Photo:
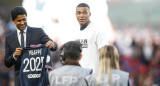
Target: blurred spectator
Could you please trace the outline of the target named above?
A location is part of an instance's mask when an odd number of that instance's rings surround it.
[[[130,72],[130,78],[131,86],[140,86],[151,85],[160,86],[160,36],[159,13],[159,7],[160,1],[158,0],[107,0],[108,2],[109,11],[108,13],[108,8],[103,8],[107,10],[103,11],[104,10],[98,10],[110,16],[111,19],[115,29],[116,34],[116,38],[114,42],[120,53],[120,65],[121,69]],[[22,5],[28,8],[26,8],[32,16],[29,16],[28,21],[31,21],[29,25],[33,26],[42,27],[42,23],[46,23],[44,30],[51,29],[48,32],[53,40],[57,40],[55,41],[60,43],[58,44],[61,46],[62,41],[58,38],[60,37],[64,37],[67,33],[68,27],[61,28],[61,27],[57,24],[61,22],[63,25],[70,23],[71,25],[78,25],[74,23],[72,23],[68,22],[74,19],[72,19],[67,16],[71,14],[73,15],[71,17],[75,18],[74,12],[75,12],[72,7],[74,2],[71,0],[23,0],[23,4]],[[14,82],[13,78],[12,77],[13,73],[8,72],[13,70],[13,68],[9,69],[7,69],[4,65],[4,37],[5,33],[9,33],[10,31],[14,30],[15,26],[9,21],[8,20],[10,19],[9,15],[8,10],[10,6],[3,6],[1,2],[0,5],[0,59],[0,86],[6,86],[3,84],[9,83],[7,84]],[[60,66],[59,62],[55,64],[54,63],[59,60],[58,55],[58,50],[56,54],[56,52],[51,55],[55,57],[54,59],[53,57],[53,65],[55,65],[55,68]],[[97,4],[106,0],[94,0],[96,1],[96,5],[94,5],[93,10],[97,10],[95,8],[102,6]],[[4,1],[6,3],[13,3],[8,0],[10,2]],[[32,22],[31,18],[36,18]],[[89,1],[87,0],[80,0],[78,1]],[[98,12],[96,12],[100,15],[104,15]],[[38,22],[34,21],[37,20],[42,20]],[[93,0],[89,0],[92,4]],[[62,23],[62,19],[66,21],[64,22]],[[42,16],[46,17],[45,18],[45,19],[41,17]],[[95,18],[98,18],[103,16],[99,16]],[[112,9],[114,5],[115,9]],[[67,17],[66,19],[64,18],[66,15]],[[54,25],[50,24],[54,22]],[[57,29],[54,32],[53,29]],[[53,36],[51,35],[56,35],[57,37]],[[60,34],[56,33],[59,31]],[[73,0],[77,2],[78,0]],[[59,13],[63,13],[61,14],[59,16]],[[60,3],[61,4],[56,4],[56,3]],[[146,24],[149,23],[149,25]],[[104,2],[103,5],[105,4]],[[9,81],[6,80],[11,80]],[[12,85],[7,85],[10,86]]]

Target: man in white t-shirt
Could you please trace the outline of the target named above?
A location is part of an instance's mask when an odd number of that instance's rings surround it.
[[[90,6],[89,8],[88,4],[84,3],[80,3],[76,8],[76,17],[80,25],[80,30],[77,35],[76,37],[75,35],[75,39],[81,42],[83,51],[82,52],[83,57],[80,62],[80,65],[85,68],[89,68],[93,69],[93,73],[97,73],[98,68],[99,56],[99,51],[103,46],[108,44],[108,42],[105,31],[104,30],[101,25],[100,27],[99,24],[91,22],[90,19],[91,14],[90,10]]]
[[[48,35],[56,34],[56,35],[59,39],[62,44],[68,41],[72,40],[75,34],[75,31],[77,31],[79,27],[79,25],[76,19],[75,14],[76,10],[76,6],[80,3],[87,3],[90,7],[91,8],[90,11],[92,14],[91,18],[90,16],[91,21],[96,22],[94,23],[99,24],[104,27],[102,28],[106,30],[104,31],[107,32],[107,37],[110,39],[114,39],[111,37],[115,36],[111,33],[113,33],[113,29],[111,23],[107,14],[108,14],[108,8],[106,0],[72,0],[47,0],[43,8],[43,13],[45,17],[44,27],[46,31]]]

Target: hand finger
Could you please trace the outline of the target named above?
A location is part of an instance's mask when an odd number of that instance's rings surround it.
[[[16,53],[21,53],[22,51],[21,50],[17,50],[17,51],[14,52]]]
[[[24,50],[21,48],[16,48],[16,50]]]
[[[46,47],[48,47],[49,40],[46,44]]]
[[[52,48],[54,47],[54,44],[52,42],[49,47]]]
[[[14,55],[14,56],[18,56],[22,54],[20,53],[15,52]]]
[[[22,50],[16,49],[15,53],[16,52],[22,52]]]
[[[51,43],[53,42],[49,41],[46,43],[46,47],[48,47],[50,44],[51,46]]]

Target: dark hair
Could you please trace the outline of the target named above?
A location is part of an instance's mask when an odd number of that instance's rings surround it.
[[[78,7],[88,7],[90,9],[89,5],[85,3],[81,3],[76,6]]]
[[[15,8],[11,10],[11,14],[12,20],[15,20],[16,19],[18,15],[24,15],[24,13],[27,17],[27,13],[25,9],[21,6],[19,6],[15,7]]]
[[[60,57],[61,55],[63,62],[65,59],[66,58],[70,58],[74,60],[77,60],[79,57],[82,51],[81,43],[77,41],[70,41],[66,43],[59,49],[60,51]]]

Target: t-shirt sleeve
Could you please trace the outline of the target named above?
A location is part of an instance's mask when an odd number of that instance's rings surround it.
[[[100,30],[98,31],[97,32],[96,39],[96,43],[98,47],[98,49],[102,48],[104,46],[109,44],[108,41],[105,30]]]

